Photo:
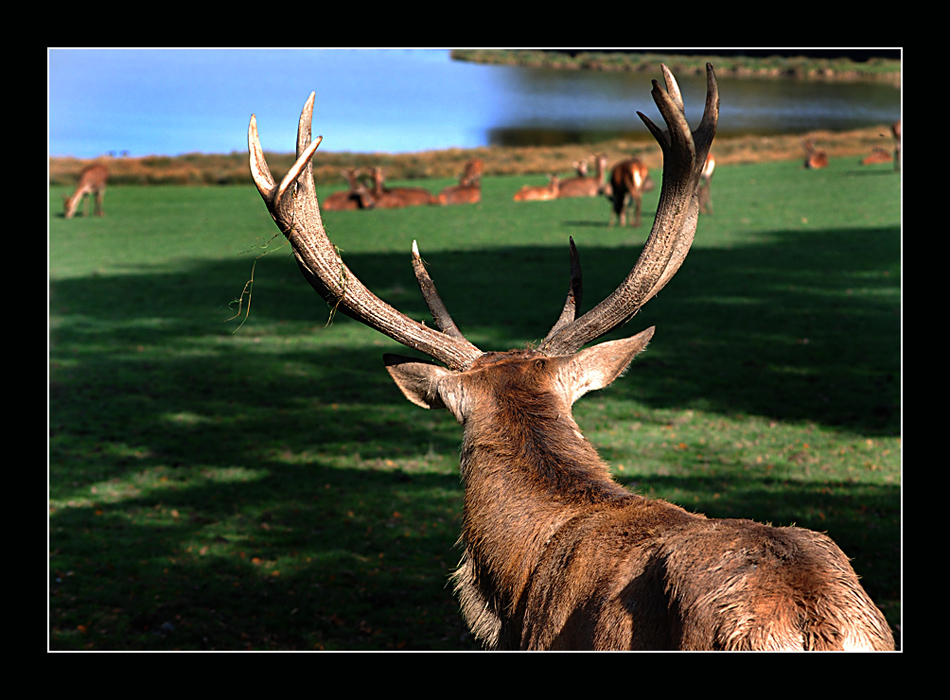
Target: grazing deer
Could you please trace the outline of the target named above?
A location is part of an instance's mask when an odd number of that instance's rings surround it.
[[[299,118],[296,163],[278,184],[264,159],[253,115],[249,127],[250,168],[257,187],[277,225],[290,242],[303,275],[329,305],[442,364],[385,354],[385,366],[408,400],[424,408],[446,408],[462,425],[461,473],[464,482],[463,555],[454,579],[464,616],[474,635],[491,649],[891,649],[895,646],[887,623],[862,588],[845,555],[827,536],[795,527],[774,527],[737,519],[709,519],[666,502],[635,495],[616,483],[571,416],[571,404],[586,393],[609,386],[645,347],[655,331],[652,327],[630,338],[583,347],[628,320],[674,276],[689,250],[698,220],[698,180],[717,127],[719,100],[714,71],[707,63],[707,94],[703,118],[691,133],[676,80],[664,65],[666,91],[654,80],[652,95],[667,126],[665,130],[639,115],[664,151],[662,189],[653,228],[633,269],[614,293],[587,313],[576,316],[582,291],[579,258],[571,240],[571,285],[558,322],[535,349],[483,353],[463,336],[449,315],[413,243],[412,264],[436,327],[410,319],[370,292],[345,265],[323,228],[309,163],[320,141],[311,142],[312,93]]]
[[[349,189],[335,192],[324,199],[321,208],[326,211],[354,210],[372,208],[375,202],[365,186],[359,179],[359,169],[344,169],[340,172],[349,184]]]
[[[603,180],[607,162],[606,157],[598,154],[595,158],[595,176],[587,176],[587,170],[586,163],[574,163],[579,175],[559,181],[558,198],[582,197],[595,197],[601,195],[604,190]],[[579,165],[583,165],[583,172],[579,169]]]
[[[481,197],[481,176],[484,162],[480,159],[472,159],[466,163],[466,167],[457,185],[444,188],[436,198],[439,205],[479,203]]]
[[[71,196],[64,196],[64,216],[68,219],[73,217],[80,204],[84,217],[86,214],[86,197],[94,198],[94,210],[96,216],[104,216],[103,200],[109,173],[107,167],[101,164],[93,164],[84,168],[80,173],[76,189]]]
[[[711,180],[715,167],[715,159],[712,154],[709,154],[701,173],[700,178],[698,194],[699,200],[699,212],[705,214],[713,214],[713,208],[711,198]]]
[[[389,188],[385,186],[383,171],[381,167],[372,168],[374,186],[370,193],[374,199],[376,208],[395,208],[411,206],[428,205],[437,203],[436,197],[427,190],[420,187],[399,187]]]
[[[828,157],[826,152],[822,150],[817,150],[811,140],[806,140],[803,145],[806,151],[806,157],[804,163],[805,169],[818,169],[827,167],[829,162]]]
[[[652,180],[645,164],[637,158],[630,158],[617,163],[611,171],[608,197],[612,202],[614,216],[621,227],[625,222],[630,203],[634,208],[634,218],[629,222],[634,226],[639,226],[641,222],[642,194],[652,188]],[[613,216],[611,222],[611,226],[614,222]]]
[[[555,174],[551,174],[548,185],[540,186],[533,186],[525,185],[518,190],[513,197],[513,201],[533,201],[552,200],[558,198],[559,186],[559,177]]]

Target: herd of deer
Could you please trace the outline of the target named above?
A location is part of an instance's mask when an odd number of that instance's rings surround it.
[[[384,208],[399,208],[411,206],[431,205],[473,204],[481,201],[481,177],[484,163],[481,159],[473,159],[468,161],[458,184],[444,189],[437,196],[422,187],[386,187],[382,167],[371,168],[371,185],[365,182],[358,169],[345,169],[340,172],[349,184],[349,190],[337,191],[325,198],[321,208],[330,211]]]
[[[665,90],[654,80],[652,94],[667,128],[640,116],[664,152],[661,192],[652,230],[630,274],[606,300],[579,316],[582,290],[580,264],[574,241],[570,240],[570,283],[564,307],[550,331],[535,348],[485,353],[465,338],[446,310],[413,242],[411,261],[435,327],[409,318],[370,292],[345,264],[324,230],[310,165],[320,140],[311,141],[312,93],[299,119],[295,164],[280,182],[275,181],[263,156],[254,115],[249,126],[250,167],[255,184],[281,232],[288,238],[303,276],[330,306],[437,362],[386,354],[384,366],[407,399],[421,408],[447,409],[462,425],[461,474],[464,485],[461,562],[453,578],[462,613],[474,636],[491,649],[890,650],[896,646],[888,623],[862,587],[845,554],[826,535],[795,527],[775,527],[741,519],[711,519],[666,502],[633,494],[619,485],[571,416],[571,405],[585,394],[611,385],[653,338],[654,327],[630,337],[583,347],[626,322],[670,281],[688,253],[696,230],[705,164],[718,123],[719,99],[714,70],[707,64],[707,93],[703,117],[695,132],[689,128],[677,82],[664,65]],[[638,176],[631,166],[619,180],[623,188]]]

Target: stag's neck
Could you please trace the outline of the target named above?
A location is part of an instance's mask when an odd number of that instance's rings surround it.
[[[568,410],[559,412],[548,407],[516,402],[517,409],[501,406],[494,416],[480,424],[466,424],[461,463],[466,490],[462,539],[465,544],[465,558],[471,568],[473,584],[497,597],[493,604],[503,616],[515,607],[548,542],[563,525],[583,513],[620,506],[637,498],[614,481],[593,447],[581,434]]]

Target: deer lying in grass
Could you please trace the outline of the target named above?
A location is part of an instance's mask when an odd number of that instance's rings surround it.
[[[359,178],[359,169],[344,169],[340,172],[349,185],[349,189],[335,192],[331,194],[323,200],[322,207],[323,211],[331,211],[352,210],[372,208],[375,202]]]
[[[419,187],[396,187],[392,188],[386,187],[382,168],[376,167],[372,169],[374,186],[370,192],[374,201],[374,208],[398,208],[412,206],[428,205],[437,203],[434,195],[426,189]]]
[[[466,163],[466,167],[457,185],[444,188],[437,197],[438,205],[478,203],[481,199],[481,175],[484,162],[480,159],[472,159]]]
[[[595,176],[586,176],[586,163],[584,163],[583,174],[579,168],[579,164],[575,163],[575,167],[578,171],[578,175],[559,182],[558,198],[583,197],[596,197],[604,192],[604,176],[607,160],[604,155],[596,155],[595,160]]]
[[[557,199],[559,191],[559,177],[555,174],[551,174],[548,185],[540,186],[535,186],[525,185],[518,190],[513,197],[513,200],[518,202],[527,201],[540,201]]]
[[[104,216],[103,201],[109,172],[107,167],[101,164],[95,164],[85,167],[80,173],[77,186],[72,195],[64,197],[64,217],[68,219],[73,217],[80,204],[84,217],[86,214],[86,197],[94,198],[94,212],[96,216]]]
[[[806,153],[806,157],[804,163],[804,168],[809,169],[818,169],[827,167],[829,163],[828,155],[825,151],[816,149],[812,141],[808,140],[803,143]]]
[[[580,348],[628,320],[673,277],[690,248],[698,219],[698,180],[717,126],[719,98],[713,69],[707,65],[707,96],[702,121],[691,133],[676,82],[664,65],[666,91],[655,80],[652,95],[668,127],[664,130],[640,115],[663,150],[662,190],[653,229],[631,273],[607,299],[580,317],[575,313],[581,302],[581,274],[576,249],[571,241],[571,285],[559,320],[535,349],[484,353],[465,338],[449,316],[413,242],[412,264],[437,328],[410,319],[374,295],[349,271],[323,229],[309,163],[320,141],[311,142],[312,95],[300,115],[296,163],[280,183],[275,182],[264,159],[253,116],[249,128],[250,165],[254,180],[276,223],[289,240],[303,275],[328,304],[405,345],[446,365],[388,354],[383,362],[406,398],[424,408],[447,408],[463,427],[461,472],[464,483],[463,556],[454,580],[466,622],[486,647],[501,649],[893,649],[893,639],[885,620],[863,590],[844,553],[825,535],[793,527],[772,527],[741,519],[711,520],[671,504],[633,494],[616,483],[571,416],[571,405],[585,393],[606,387],[622,373],[653,337],[653,327],[632,337]]]

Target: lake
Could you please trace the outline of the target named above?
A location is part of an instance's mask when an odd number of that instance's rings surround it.
[[[492,145],[532,145],[592,142],[614,137],[649,138],[635,111],[640,110],[656,122],[660,120],[650,94],[652,74],[567,71],[475,64],[451,60],[448,50],[368,49],[51,49],[49,53],[49,154],[87,157],[126,150],[132,156],[196,152],[221,153],[245,150],[248,118],[256,113],[265,150],[292,151],[298,113],[309,92],[317,91],[313,131],[324,136],[323,150],[365,152],[401,152]],[[881,85],[722,78],[720,82],[721,103],[720,134],[798,133],[814,129],[841,130],[894,122],[901,114],[901,90]],[[690,123],[698,122],[704,101],[705,81],[701,77],[679,76]]]

